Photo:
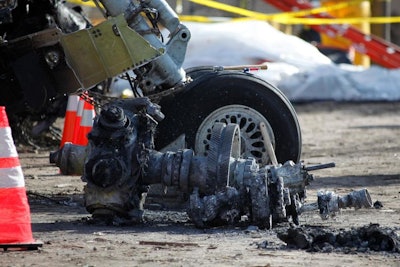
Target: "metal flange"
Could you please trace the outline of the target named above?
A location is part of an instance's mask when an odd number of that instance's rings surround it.
[[[238,124],[228,124],[217,122],[212,129],[210,141],[210,149],[207,158],[207,187],[209,192],[212,193],[219,189],[224,188],[229,185],[230,165],[232,159],[239,159],[241,152],[241,143],[240,130]]]

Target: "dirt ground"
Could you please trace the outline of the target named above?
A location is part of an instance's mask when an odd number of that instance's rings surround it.
[[[49,164],[49,150],[32,151],[18,147],[19,155],[24,173],[30,202],[32,226],[34,238],[43,242],[43,247],[36,251],[14,251],[0,252],[0,266],[270,266],[400,266],[400,253],[349,250],[322,252],[309,252],[299,249],[289,248],[276,236],[276,231],[289,226],[283,225],[271,230],[259,230],[255,228],[224,227],[202,230],[196,229],[183,211],[170,211],[146,210],[147,223],[134,226],[108,226],[92,225],[87,223],[88,214],[82,204],[83,184],[78,176],[64,176],[59,174],[58,168]],[[308,187],[308,202],[315,202],[317,191],[321,189],[333,190],[339,194],[345,194],[355,189],[367,188],[373,201],[380,201],[384,206],[379,209],[344,210],[334,219],[323,221],[315,211],[300,215],[300,226],[320,226],[326,229],[347,229],[376,223],[400,233],[400,103],[323,103],[295,104],[299,118],[303,136],[303,149],[302,158],[307,165],[335,162],[337,167],[313,172],[316,178],[313,184]]]

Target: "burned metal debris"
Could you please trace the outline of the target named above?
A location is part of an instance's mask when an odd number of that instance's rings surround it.
[[[326,219],[330,216],[336,216],[337,212],[341,209],[348,208],[353,208],[357,209],[364,208],[369,208],[373,206],[372,201],[367,190],[363,189],[358,191],[354,191],[342,197],[333,192],[329,191],[322,191],[318,192],[318,205],[320,213],[322,219]]]
[[[192,149],[183,149],[173,152],[162,153],[154,150],[153,140],[156,130],[157,122],[164,119],[159,107],[145,98],[137,98],[116,101],[104,107],[95,120],[92,130],[88,135],[89,143],[88,147],[70,145],[57,152],[51,154],[51,162],[58,164],[61,170],[69,170],[68,166],[61,165],[71,163],[71,157],[78,166],[83,166],[82,180],[86,182],[85,191],[85,207],[95,218],[107,218],[118,217],[134,221],[142,221],[146,195],[151,184],[161,184],[166,187],[173,186],[189,195],[187,213],[196,226],[202,228],[218,225],[235,224],[242,223],[244,218],[253,225],[268,229],[278,222],[291,221],[298,225],[298,217],[303,211],[319,209],[323,218],[331,216],[341,208],[352,207],[371,207],[372,203],[367,190],[358,191],[341,198],[333,193],[320,193],[318,203],[304,205],[306,187],[314,178],[309,172],[323,168],[333,167],[334,163],[307,167],[302,163],[288,161],[283,164],[259,166],[253,158],[241,158],[241,139],[238,125],[232,124],[216,123],[211,131],[210,145],[207,156],[197,156]]]
[[[363,252],[370,251],[385,251],[399,253],[400,251],[400,237],[393,230],[380,227],[379,224],[370,224],[370,225],[357,228],[353,228],[349,230],[342,230],[338,231],[330,229],[326,229],[319,227],[293,227],[278,233],[278,237],[288,245],[288,247],[303,249],[312,252],[332,252],[340,249],[343,251]]]

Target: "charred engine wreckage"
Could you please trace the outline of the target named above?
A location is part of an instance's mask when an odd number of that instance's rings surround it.
[[[331,192],[320,194],[318,203],[305,205],[306,187],[314,178],[307,172],[333,166],[329,164],[307,167],[299,161],[301,137],[294,109],[280,91],[258,78],[242,71],[212,67],[200,68],[196,71],[186,72],[181,68],[191,32],[179,20],[177,16],[164,0],[120,1],[100,0],[110,18],[97,26],[60,37],[67,61],[73,70],[83,88],[89,88],[97,83],[121,73],[133,71],[136,76],[132,85],[136,98],[99,103],[100,112],[96,117],[91,131],[88,135],[89,145],[84,147],[66,143],[62,149],[50,154],[50,163],[56,163],[64,174],[83,174],[82,178],[85,183],[85,206],[94,218],[112,222],[116,218],[123,218],[129,221],[142,221],[145,199],[151,185],[160,184],[166,187],[175,187],[187,194],[187,213],[196,226],[201,228],[224,224],[249,223],[269,229],[273,224],[289,220],[298,223],[298,217],[303,211],[319,209],[323,219],[333,215],[341,208],[371,206],[371,200],[367,191],[363,190],[341,197]],[[188,112],[189,121],[199,118],[211,121],[213,127],[205,128],[207,149],[201,153],[182,148],[165,152],[155,149],[155,140],[178,128],[178,116],[185,111],[189,100],[197,97],[209,102],[217,102],[206,112],[201,111],[194,112],[194,104]],[[252,126],[251,136],[259,136],[264,148],[262,161],[248,156],[248,137],[239,124],[225,120],[238,114],[237,109],[251,110],[249,118],[242,122]],[[156,19],[171,33],[166,45],[159,40],[160,33],[155,23]],[[252,109],[258,102],[243,91],[252,92],[264,101],[259,110]],[[160,106],[149,100],[174,95],[172,104],[165,106],[168,101],[159,101]],[[168,131],[160,131],[160,125],[166,121],[171,124]],[[165,117],[159,106],[174,111]],[[144,12],[152,24],[152,28],[140,14]],[[187,133],[195,132],[202,125],[200,120],[197,126]],[[257,124],[252,121],[256,116],[262,119]],[[223,115],[223,119],[215,119],[216,115]],[[247,88],[235,87],[238,83]],[[212,99],[204,98],[212,94]],[[225,102],[228,97],[232,102]],[[198,105],[208,105],[203,102]]]
[[[303,204],[306,197],[306,186],[314,179],[309,171],[333,167],[333,163],[306,167],[300,162],[287,161],[283,164],[259,166],[253,158],[241,158],[241,138],[238,125],[232,124],[216,123],[212,129],[210,148],[207,156],[197,156],[192,149],[186,149],[164,153],[154,150],[153,140],[157,124],[164,117],[158,105],[151,102],[145,97],[127,100],[121,100],[108,104],[95,119],[92,130],[88,135],[89,145],[84,147],[66,143],[63,149],[51,154],[51,161],[65,168],[72,157],[74,162],[69,168],[78,162],[85,165],[82,178],[86,183],[85,190],[85,204],[87,209],[94,217],[110,222],[117,218],[124,218],[135,222],[143,220],[145,198],[150,186],[154,184],[161,184],[166,187],[175,185],[181,191],[189,194],[186,211],[193,223],[200,228],[228,224],[250,223],[269,230],[273,224],[290,220],[296,224],[300,223],[298,216],[303,212],[318,209],[323,219],[333,216],[342,208],[354,207],[359,208],[373,206],[367,190],[354,191],[348,195],[341,197],[332,192],[319,192],[317,203]],[[63,170],[70,172],[80,172],[81,166],[74,170]]]

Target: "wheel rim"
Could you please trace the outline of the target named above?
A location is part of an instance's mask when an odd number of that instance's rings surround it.
[[[265,148],[259,124],[264,121],[273,146],[275,148],[275,140],[272,128],[266,118],[257,111],[247,106],[241,105],[228,105],[220,108],[214,111],[208,116],[203,121],[197,130],[195,144],[195,150],[198,155],[207,156],[210,148],[210,139],[213,125],[217,122],[230,123],[234,123],[239,124],[241,140],[241,156],[246,158],[251,157],[256,159],[257,163],[265,165],[271,162]]]

